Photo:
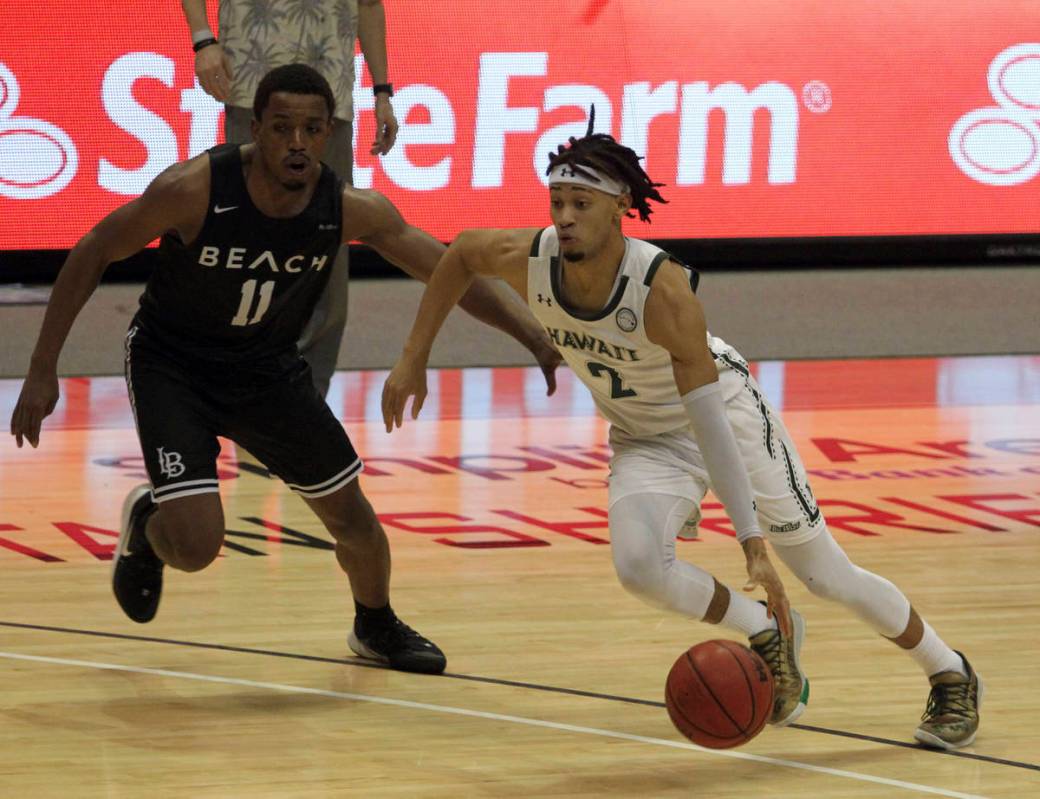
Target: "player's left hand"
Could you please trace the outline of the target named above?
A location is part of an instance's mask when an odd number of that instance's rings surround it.
[[[404,409],[409,396],[414,397],[412,404],[412,419],[417,418],[427,395],[425,361],[404,353],[393,368],[384,385],[382,396],[382,411],[386,432],[391,433],[394,427],[400,428],[403,422]]]
[[[388,97],[384,94],[380,94],[376,98],[375,104],[376,138],[370,149],[370,155],[386,155],[394,145],[398,131],[399,125]]]

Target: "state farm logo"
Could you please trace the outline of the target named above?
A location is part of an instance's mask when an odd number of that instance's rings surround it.
[[[1006,48],[991,62],[987,77],[989,90],[997,105],[976,109],[962,116],[951,129],[948,141],[949,151],[955,163],[967,175],[977,181],[991,185],[1008,186],[1026,182],[1040,173],[1040,43],[1025,43]]]
[[[675,147],[676,174],[654,176],[678,187],[708,183],[708,159],[713,153],[711,127],[723,124],[721,184],[731,186],[751,184],[755,148],[767,147],[766,173],[760,177],[772,185],[796,183],[801,105],[815,115],[826,114],[834,103],[828,84],[814,79],[803,86],[800,97],[790,85],[772,80],[751,86],[733,81],[711,84],[707,80],[681,81],[675,78],[658,82],[638,81],[622,84],[620,98],[612,98],[605,88],[596,85],[572,83],[545,86],[541,100],[522,105],[511,100],[513,78],[540,78],[548,75],[549,52],[483,52],[480,57],[472,163],[472,188],[502,188],[511,137],[541,133],[529,155],[533,172],[545,186],[544,157],[562,141],[585,134],[586,119],[543,129],[540,114],[571,106],[579,108],[597,107],[597,131],[606,132],[620,129],[620,143],[649,158],[651,122],[669,116],[677,119],[678,141],[656,140],[655,147]],[[443,125],[455,125],[449,99],[433,87],[415,86],[395,95],[395,109],[421,103],[429,109],[431,134]],[[440,185],[414,185],[424,191],[446,185],[450,177],[450,155],[441,162]],[[768,119],[768,137],[755,131]],[[453,143],[453,130],[436,141]],[[365,186],[355,170],[355,186]],[[620,126],[613,124],[616,110],[620,117]]]
[[[48,122],[34,118],[13,116],[20,98],[20,88],[17,78],[6,65],[0,62],[0,195],[17,199],[38,199],[60,192],[76,174],[78,163],[77,150],[70,137],[61,129]]]

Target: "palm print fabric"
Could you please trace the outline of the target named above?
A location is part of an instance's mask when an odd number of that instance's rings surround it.
[[[354,58],[358,11],[357,0],[221,0],[219,8],[219,37],[232,65],[233,80],[229,105],[251,108],[259,80],[272,68],[295,62],[305,63],[315,68],[329,81],[336,99],[336,117],[347,120],[353,119]]]

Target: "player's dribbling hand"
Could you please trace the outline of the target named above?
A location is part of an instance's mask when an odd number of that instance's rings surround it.
[[[402,355],[385,382],[382,395],[382,411],[386,432],[391,433],[394,427],[400,428],[403,422],[404,409],[409,396],[414,397],[412,404],[412,418],[417,419],[427,394],[425,364],[407,355]]]
[[[37,375],[30,371],[23,386],[11,419],[10,431],[20,449],[23,445],[23,438],[29,442],[34,449],[38,446],[42,422],[55,408],[59,397],[58,377],[52,373],[42,376]]]
[[[790,614],[790,607],[782,581],[769,559],[763,539],[756,537],[746,540],[743,544],[747,562],[748,580],[744,587],[744,591],[751,591],[761,584],[767,595],[767,613],[770,618],[775,618],[781,633],[788,638],[793,631]]]

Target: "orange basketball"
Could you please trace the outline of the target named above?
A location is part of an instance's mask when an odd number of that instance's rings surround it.
[[[747,647],[733,641],[717,639],[698,643],[680,656],[673,665],[667,677],[665,696],[667,710],[674,725],[683,735],[698,745],[718,749],[731,748],[747,742],[760,732],[771,715],[774,689],[773,678],[762,658]]]

